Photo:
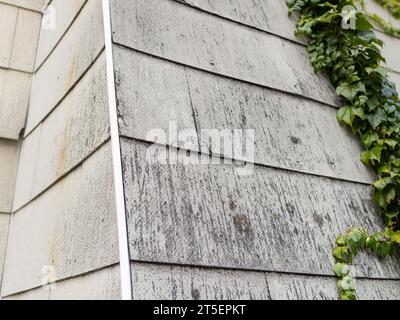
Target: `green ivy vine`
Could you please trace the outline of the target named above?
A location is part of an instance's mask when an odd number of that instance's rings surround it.
[[[335,261],[334,272],[339,278],[338,284],[340,300],[353,300],[357,298],[354,281],[349,267],[360,250],[367,249],[381,257],[392,255],[398,249],[400,242],[400,100],[394,84],[390,80],[385,69],[382,65],[385,61],[381,53],[382,41],[377,38],[367,15],[364,11],[354,11],[355,28],[344,28],[342,24],[346,6],[357,7],[353,0],[286,0],[290,13],[297,12],[299,16],[296,33],[308,36],[308,52],[315,71],[327,71],[338,95],[345,101],[345,105],[339,111],[337,117],[340,122],[347,125],[361,141],[365,149],[361,156],[361,161],[375,172],[379,178],[374,184],[374,201],[381,210],[386,229],[370,236],[364,228],[350,228],[348,232],[337,239],[333,252]]]

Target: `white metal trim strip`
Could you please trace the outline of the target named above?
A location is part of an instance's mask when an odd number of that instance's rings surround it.
[[[120,264],[121,296],[122,300],[132,300],[132,287],[129,249],[125,203],[123,180],[121,152],[119,131],[117,110],[115,86],[113,53],[112,46],[112,38],[110,4],[109,0],[102,0],[105,43],[106,62],[108,99],[110,122],[110,130],[112,150],[114,183],[116,203],[118,229]]]

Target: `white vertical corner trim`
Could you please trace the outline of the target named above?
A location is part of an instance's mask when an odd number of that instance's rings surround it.
[[[129,249],[127,226],[123,180],[121,152],[118,120],[116,99],[112,42],[111,23],[110,4],[109,0],[102,0],[103,16],[105,42],[106,64],[108,101],[110,122],[110,129],[112,153],[114,184],[116,205],[119,243],[120,275],[121,287],[121,296],[122,300],[132,300],[132,288]]]

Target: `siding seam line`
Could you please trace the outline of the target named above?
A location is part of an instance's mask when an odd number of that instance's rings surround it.
[[[43,13],[39,10],[37,10],[21,6],[14,4],[4,2],[0,0],[0,4],[6,6],[13,7],[17,9],[20,9],[28,11],[35,13],[37,13],[41,14]]]
[[[284,171],[290,173],[300,174],[317,178],[328,179],[332,181],[338,181],[365,186],[371,186],[372,182],[367,182],[352,180],[344,178],[325,175],[311,172],[311,171],[302,170],[298,170],[287,167],[277,166],[278,165],[265,164],[257,162],[251,162],[247,162],[253,164],[255,167],[273,169],[273,170]],[[166,145],[151,141],[145,140],[141,138],[132,137],[122,133],[121,138],[129,141],[133,141],[138,142],[142,144],[149,145],[158,145],[163,147],[167,147],[168,149],[188,151],[193,152],[199,155],[204,155],[214,157],[223,160],[228,160],[234,162],[239,160],[226,157],[223,155],[210,152],[205,152],[201,150],[197,150],[173,146],[168,144]],[[233,164],[228,164],[229,166],[233,166]]]
[[[95,64],[101,56],[105,50],[104,45],[103,46],[99,52],[88,65],[84,70],[82,73],[72,85],[62,96],[51,108],[39,121],[28,130],[27,129],[26,131],[27,127],[25,123],[23,138],[25,139],[47,119],[58,107],[69,95],[79,84],[81,81],[91,69]],[[29,108],[28,110],[27,119],[29,116]],[[33,74],[36,75],[36,72]],[[33,82],[32,80],[32,84],[33,86]]]
[[[13,205],[13,209],[12,213],[13,215],[17,214],[32,203],[34,202],[43,195],[58,184],[61,181],[65,179],[76,170],[80,167],[84,165],[84,163],[103,147],[105,145],[110,141],[110,137],[108,136],[100,143],[96,147],[69,169],[67,170],[48,185],[36,194],[26,200],[21,204],[17,206]],[[39,144],[40,146],[40,141]]]
[[[133,293],[132,286],[132,279],[130,261],[128,233],[124,191],[121,149],[119,134],[119,130],[117,108],[115,84],[114,66],[112,45],[112,30],[110,4],[110,0],[102,0],[103,18],[105,45],[106,61],[107,83],[108,101],[110,121],[110,130],[112,154],[115,197],[116,204],[119,245],[120,265],[121,296],[122,300],[132,300]]]
[[[85,2],[82,6],[76,13],[74,17],[66,29],[48,53],[43,59],[41,63],[37,65],[37,55],[35,58],[34,73],[37,73],[49,59],[70,30],[86,6],[88,2],[86,0]],[[49,1],[51,2],[45,7],[51,6],[53,1]],[[39,40],[38,43],[39,45]]]
[[[186,263],[172,262],[158,261],[154,261],[143,259],[131,259],[131,263],[134,264],[151,265],[165,267],[171,267],[192,269],[211,270],[222,270],[236,272],[250,272],[271,274],[284,275],[289,275],[303,277],[316,277],[333,279],[337,279],[337,275],[325,273],[311,272],[286,271],[269,269],[237,267],[229,266],[223,266],[214,264],[202,265]],[[400,282],[400,277],[384,276],[378,277],[380,276],[355,276],[356,280],[384,281]]]
[[[57,285],[57,284],[71,280],[87,276],[109,269],[111,269],[119,265],[118,261],[117,263],[113,263],[99,267],[96,269],[85,271],[81,273],[73,275],[60,278],[54,281],[53,283]],[[12,292],[2,297],[4,299],[6,299],[15,296],[27,293],[37,290],[44,287],[42,285],[38,285],[30,288],[24,289],[20,291]],[[50,289],[49,292],[49,296],[51,292],[51,290]]]

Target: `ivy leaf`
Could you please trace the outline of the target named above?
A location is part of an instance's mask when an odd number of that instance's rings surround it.
[[[375,142],[379,140],[379,136],[378,133],[374,132],[368,132],[362,136],[362,140],[363,144],[367,147],[369,147]]]
[[[391,236],[391,241],[396,242],[394,243],[400,244],[400,230],[399,232],[393,233]]]
[[[379,106],[380,105],[379,102],[378,98],[375,96],[374,96],[370,98],[369,99],[366,103],[368,107],[369,111],[371,111],[376,110]]]
[[[386,83],[383,87],[381,91],[384,96],[388,98],[392,97],[397,95],[397,92],[394,84],[392,83]]]
[[[351,276],[345,276],[343,279],[338,282],[339,289],[343,290],[344,291],[355,290],[355,287],[354,282]]]
[[[352,102],[357,95],[358,93],[363,92],[361,93],[366,93],[366,89],[364,84],[362,82],[358,82],[354,84],[350,84],[346,82],[342,82],[337,88],[336,90],[337,94],[344,97],[348,100]]]
[[[346,106],[339,109],[337,116],[338,121],[345,123],[351,126],[354,120],[354,115],[351,109],[351,107],[347,106]]]
[[[385,144],[391,147],[391,148],[395,148],[398,143],[396,140],[392,139],[383,139],[378,141],[381,142],[383,144]]]
[[[342,278],[343,277],[349,274],[349,266],[347,264],[341,263],[336,263],[334,267],[334,272],[337,276]]]
[[[395,189],[394,187],[390,187],[382,190],[376,190],[374,195],[374,199],[377,204],[383,208],[386,209],[389,204],[395,199],[396,193]]]
[[[382,67],[378,67],[374,68],[366,67],[365,70],[368,74],[369,75],[376,73],[383,77],[386,77],[388,73],[388,72],[387,68]]]
[[[340,300],[345,300],[343,301],[349,300],[354,301],[352,300],[356,300],[356,296],[354,291],[346,291],[342,293],[340,293]]]
[[[378,254],[383,258],[389,256],[392,252],[393,248],[390,242],[382,242],[378,245],[377,250]]]
[[[368,115],[367,118],[373,129],[376,129],[382,122],[387,121],[387,116],[384,110],[382,109],[378,109],[375,113]]]
[[[377,146],[372,149],[373,150],[363,152],[361,156],[361,161],[366,165],[368,165],[370,161],[376,160],[374,161],[380,162],[381,157],[381,153],[383,148],[382,146]]]
[[[385,216],[389,219],[392,220],[390,219],[395,219],[398,215],[399,217],[399,214],[400,212],[396,210],[393,211],[385,212]]]
[[[333,255],[338,262],[349,263],[353,262],[352,261],[352,256],[350,252],[349,253],[349,248],[346,246],[341,247],[339,246],[335,248],[333,252]]]
[[[380,179],[373,184],[375,188],[379,189],[377,190],[382,190],[389,184],[393,182],[393,181],[391,177],[386,177],[381,179]]]
[[[356,28],[359,31],[365,31],[370,30],[374,27],[371,24],[363,14],[359,13],[358,15],[357,13]]]

